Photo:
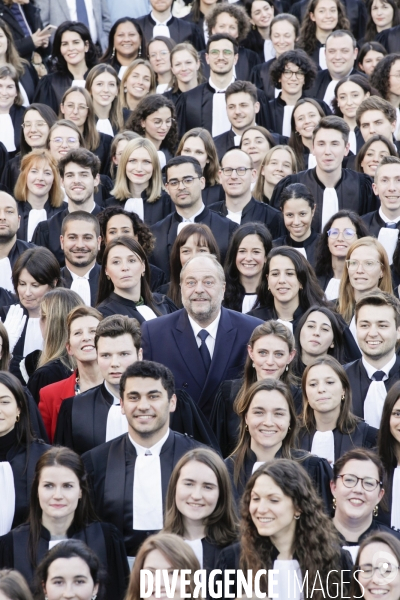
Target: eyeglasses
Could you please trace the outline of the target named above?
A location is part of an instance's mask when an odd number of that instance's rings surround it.
[[[63,142],[66,142],[68,146],[71,146],[79,142],[80,141],[76,138],[72,137],[65,138],[59,137],[57,137],[50,140],[54,145],[59,146],[63,144]]]
[[[164,123],[167,127],[171,127],[174,120],[175,119],[169,118],[164,121],[161,119],[155,119],[151,121],[156,128],[158,128],[162,126],[163,126]]]
[[[336,228],[332,228],[327,231],[327,235],[333,239],[337,239],[342,232],[344,239],[351,239],[356,235],[356,231],[350,228],[347,228],[342,231]]]
[[[22,124],[22,127],[25,129],[31,129],[34,125],[39,129],[41,129],[46,127],[49,125],[44,121],[38,121],[34,122],[26,122]]]
[[[253,170],[250,168],[240,167],[236,168],[226,167],[220,169],[223,174],[228,177],[232,175],[234,171],[235,171],[238,176],[243,177],[245,176],[248,170]]]
[[[344,486],[348,488],[353,488],[357,485],[358,481],[361,481],[363,489],[366,491],[374,491],[378,485],[382,486],[382,481],[379,481],[374,478],[370,477],[360,478],[354,475],[348,474],[338,475],[337,478],[341,478]]]
[[[232,56],[234,53],[233,51],[229,49],[225,49],[221,50],[213,49],[214,50],[210,50],[208,54],[214,56],[212,57],[216,57],[219,56],[222,52],[223,56],[228,57]]]
[[[68,111],[72,111],[76,109],[75,108],[80,112],[86,112],[84,111],[88,110],[88,106],[81,104],[82,105],[78,105],[71,103],[66,103],[68,104],[64,104],[64,108],[68,110]]]
[[[171,53],[167,50],[162,50],[162,51],[150,53],[148,57],[153,59],[158,57],[159,56],[164,57],[170,54]]]
[[[396,574],[399,569],[398,565],[393,564],[383,561],[382,563],[375,567],[369,564],[357,566],[356,569],[360,571],[360,576],[364,579],[371,579],[376,571],[378,571],[382,578],[387,579],[393,580]]]
[[[375,267],[378,264],[382,266],[382,262],[375,260],[365,260],[361,261],[350,259],[349,259],[345,261],[347,266],[348,271],[356,271],[359,267],[361,265],[365,271],[372,271]]]
[[[190,187],[193,183],[195,179],[200,179],[199,175],[198,177],[192,176],[186,176],[181,179],[182,180],[174,179],[170,180],[166,182],[170,188],[175,189],[179,187],[182,182],[184,186],[185,187]]]
[[[296,71],[293,71],[289,69],[285,69],[282,74],[285,78],[290,79],[294,75],[296,79],[301,78],[305,76],[305,74],[304,72],[300,70]]]

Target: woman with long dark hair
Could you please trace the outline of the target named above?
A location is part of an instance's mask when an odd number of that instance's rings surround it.
[[[345,370],[336,359],[327,355],[319,357],[306,367],[302,379],[303,409],[299,433],[299,441],[300,447],[326,459],[332,464],[346,452],[355,447],[362,447],[372,449],[376,446],[378,431],[353,414],[351,410],[352,404],[351,387]]]
[[[224,265],[226,284],[223,305],[227,308],[240,312],[247,313],[251,311],[257,301],[257,291],[266,274],[266,265],[267,257],[272,247],[272,238],[268,229],[262,223],[248,223],[240,226],[234,233],[230,241]]]
[[[7,534],[12,528],[16,527],[25,521],[29,512],[29,501],[32,478],[36,463],[40,457],[50,447],[42,441],[34,438],[31,426],[28,401],[21,383],[10,372],[0,371],[0,409],[1,413],[0,426],[0,482],[1,488],[0,503],[2,517],[0,531],[1,535]],[[0,561],[0,568],[7,566]]]
[[[85,85],[85,87],[91,96],[96,120],[96,127],[98,131],[106,134],[112,137],[124,126],[124,122],[119,100],[119,91],[120,81],[114,68],[109,65],[100,63],[92,68],[87,75]]]
[[[399,8],[395,0],[367,0],[366,7],[368,15],[368,19],[366,27],[365,35],[363,39],[364,42],[373,42],[378,34],[379,33],[385,30],[400,24],[400,13]]]
[[[251,336],[248,345],[248,352],[244,368],[244,375],[242,379],[228,380],[221,383],[215,399],[210,421],[224,457],[229,456],[234,450],[238,441],[240,422],[236,407],[248,390],[255,382],[267,379],[278,379],[290,387],[297,415],[301,413],[302,403],[299,381],[294,375],[292,365],[296,354],[294,336],[285,325],[278,321],[270,320],[256,327]]]
[[[316,160],[312,152],[313,141],[312,136],[314,129],[325,115],[319,103],[314,98],[300,98],[294,107],[291,118],[291,133],[288,144],[294,150],[299,171],[316,167]]]
[[[367,140],[357,154],[355,162],[355,170],[361,173],[365,173],[371,177],[374,177],[376,169],[384,156],[399,156],[393,143],[384,136],[376,133]]]
[[[346,210],[341,210],[330,218],[324,227],[318,241],[316,249],[316,257],[315,270],[320,286],[325,292],[327,300],[336,300],[339,295],[340,280],[346,267],[345,262],[348,249],[354,241],[363,237],[368,236],[369,232],[364,222],[359,215],[354,212]]]
[[[377,42],[372,41],[363,44],[358,54],[357,59],[357,69],[364,73],[370,78],[375,68],[378,63],[383,57],[387,55],[387,51],[381,44]]]
[[[61,447],[53,447],[43,454],[36,464],[31,491],[29,518],[27,522],[0,538],[0,567],[15,568],[21,572],[32,587],[36,567],[57,540],[76,539],[83,541],[96,553],[108,576],[106,585],[107,597],[122,600],[126,587],[126,582],[129,571],[123,540],[114,525],[98,522],[91,503],[87,478],[83,463],[80,457],[70,449]]]
[[[242,43],[244,47],[258,54],[259,62],[266,62],[274,57],[274,51],[271,39],[271,23],[276,13],[280,11],[281,3],[274,0],[246,0],[245,5],[246,11],[252,26]]]
[[[152,293],[150,289],[150,277],[148,259],[141,245],[129,236],[121,236],[110,242],[106,247],[103,255],[102,266],[99,279],[99,288],[97,309],[105,316],[120,314],[136,318],[140,323],[175,311],[176,307],[170,299],[160,294]]]
[[[49,105],[57,115],[65,91],[75,84],[84,87],[85,79],[89,70],[96,64],[96,51],[88,29],[83,23],[71,21],[65,21],[56,30],[52,48],[52,54],[55,59],[55,71],[43,77],[36,90],[34,101]]]
[[[266,276],[258,289],[257,307],[248,313],[264,320],[275,319],[281,319],[290,323],[294,333],[302,315],[312,305],[325,305],[325,298],[316,278],[314,271],[302,254],[296,249],[285,246],[271,249],[268,256],[266,266]]]
[[[115,21],[110,29],[107,48],[103,55],[100,59],[100,63],[105,63],[111,65],[118,74],[119,79],[121,80],[126,70],[132,62],[145,54],[145,44],[142,30],[138,22],[134,18],[126,16]]]

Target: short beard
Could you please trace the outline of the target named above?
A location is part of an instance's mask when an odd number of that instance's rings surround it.
[[[96,256],[92,254],[90,256],[90,261],[88,258],[84,260],[81,262],[74,262],[73,257],[72,259],[70,255],[67,256],[65,253],[65,257],[72,266],[79,268],[84,267],[88,267],[92,262],[96,260]]]
[[[0,246],[2,245],[6,245],[15,237],[17,232],[15,231],[16,232],[12,232],[5,234],[0,234]]]

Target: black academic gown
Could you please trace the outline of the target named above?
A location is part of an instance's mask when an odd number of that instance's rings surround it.
[[[240,45],[238,54],[239,56],[238,60],[235,66],[236,78],[237,80],[246,81],[250,81],[251,72],[258,64],[264,60],[259,57],[256,52],[242,46]],[[202,67],[203,75],[208,79],[210,75],[210,67],[205,58],[205,51],[200,53],[200,59]]]
[[[43,246],[49,249],[57,259],[62,268],[65,264],[64,253],[60,246],[60,238],[63,219],[69,214],[68,207],[66,209],[56,214],[48,221],[44,221],[38,224],[35,230],[32,240],[33,243],[38,246]],[[96,204],[91,214],[95,216],[101,212],[102,208]]]
[[[377,520],[373,519],[371,524],[366,531],[363,532],[359,537],[357,541],[350,541],[346,540],[342,534],[338,531],[339,541],[341,546],[359,546],[364,539],[368,537],[374,533],[388,533],[400,540],[400,532],[397,531],[388,527]]]
[[[195,24],[182,19],[172,16],[167,23],[171,39],[177,43],[190,42],[200,53],[205,47],[204,36],[200,30]],[[150,13],[137,19],[136,19],[140,26],[146,43],[147,45],[153,37],[153,30],[156,23]]]
[[[249,312],[248,314],[263,320],[264,321],[271,320],[277,320],[279,317],[274,307],[258,307]],[[295,332],[298,324],[305,311],[299,304],[293,315],[293,320],[291,321],[293,328],[293,335]]]
[[[212,204],[225,200],[225,193],[221,184],[216,184],[212,186],[208,184],[202,191],[202,200],[206,207],[208,207]]]
[[[128,556],[135,556],[140,544],[155,531],[133,530],[133,492],[135,461],[137,456],[135,447],[130,441],[128,435],[125,434],[115,439],[103,444],[84,454],[82,458],[89,478],[95,509],[98,516],[105,521],[114,524],[123,535]],[[177,462],[187,452],[201,445],[188,436],[171,431],[160,452],[163,504],[165,501],[167,489],[172,472]]]
[[[252,71],[250,76],[251,82],[255,84],[257,88],[263,90],[268,100],[271,100],[275,98],[275,87],[270,77],[270,70],[272,65],[276,59],[270,59],[270,60],[261,64],[255,66]]]
[[[239,146],[239,143],[235,144],[235,132],[231,129],[221,134],[213,138],[214,142],[216,148],[219,161],[221,161],[223,157],[227,151]],[[288,138],[277,133],[270,131],[271,135],[274,140],[275,144],[286,144]]]
[[[292,236],[286,235],[273,240],[273,247],[288,246],[295,248],[304,248],[307,256],[307,260],[311,265],[314,269],[316,258],[315,253],[317,242],[320,236],[316,232],[312,231],[310,236],[302,242],[297,242],[290,237]]]
[[[305,91],[305,96],[319,100],[323,100],[328,86],[332,79],[328,69],[318,71],[313,87],[310,89]],[[350,75],[356,74],[366,76],[363,73],[353,68]]]
[[[20,142],[22,133],[23,116],[25,112],[25,106],[18,106],[14,103],[10,108],[9,112],[14,130],[14,143],[17,150],[8,153],[9,159],[15,156],[20,149]],[[0,133],[0,139],[1,137],[1,131]]]
[[[330,482],[333,478],[333,472],[327,460],[308,453],[303,450],[292,449],[291,454],[293,459],[298,461],[303,466],[310,476],[317,492],[322,499],[324,503],[326,511],[330,514],[332,507],[332,496],[330,488]],[[253,467],[257,460],[256,454],[249,448],[246,455],[243,467],[242,475],[237,486],[234,484],[234,467],[235,455],[228,457],[225,461],[230,476],[235,499],[238,505],[243,493],[246,485],[251,476]],[[281,449],[275,454],[275,459],[282,458]]]
[[[19,303],[17,298],[16,295],[1,287],[0,288],[0,307],[12,305],[11,304]],[[167,290],[169,288],[168,287],[169,283],[167,286]]]
[[[282,99],[281,94],[276,98],[269,100],[270,112],[269,111],[270,120],[268,129],[277,133],[283,136],[283,132],[282,130],[283,126],[284,114],[284,107],[286,106],[286,102]],[[316,100],[322,109],[325,115],[331,115],[332,112],[328,105],[321,99],[316,98]],[[304,95],[301,97],[304,99]]]
[[[89,274],[89,282],[91,301],[90,303],[92,307],[96,307],[98,288],[99,279],[101,268],[98,263],[95,263]],[[70,289],[73,281],[71,273],[66,266],[61,269],[61,276],[65,287]]]
[[[178,124],[181,137],[188,131],[196,127],[201,127],[206,129],[212,133],[213,105],[213,97],[215,90],[206,82],[187,92],[181,94],[176,105]],[[256,123],[267,128],[270,119],[269,114],[269,105],[264,93],[260,90],[257,90],[258,101],[260,102],[260,110],[256,117]]]
[[[112,525],[108,523],[93,522],[80,531],[73,525],[67,530],[67,538],[81,540],[94,551],[106,573],[105,589],[107,598],[118,600],[123,600],[129,579],[129,567],[122,537],[119,531]],[[4,536],[0,537],[0,568],[8,568],[15,569],[23,575],[33,591],[34,589],[35,569],[31,563],[29,552],[29,524],[25,523]],[[46,528],[42,526],[37,551],[37,565],[43,559],[49,549],[50,533]]]
[[[285,230],[285,228],[281,212],[264,203],[258,201],[251,197],[250,201],[245,206],[242,211],[241,221],[241,225],[246,223],[259,222],[265,224],[274,239],[283,234]],[[223,217],[226,217],[228,213],[225,202],[219,202],[209,206],[210,209]]]
[[[170,214],[175,211],[175,208],[168,193],[163,190],[160,196],[156,201],[151,203],[147,201],[147,196],[146,191],[142,192],[141,196],[143,200],[144,218],[144,222],[150,227]],[[106,207],[115,206],[124,207],[127,199],[123,200],[117,200],[114,196],[110,196],[106,201]]]
[[[21,218],[19,228],[17,232],[17,238],[22,240],[27,241],[28,228],[29,214],[32,209],[31,204],[27,201],[17,201],[18,212]],[[64,202],[58,207],[53,207],[50,202],[48,199],[43,207],[46,211],[47,217],[47,221],[56,214],[63,211],[67,209],[68,204]]]
[[[111,145],[114,138],[111,136],[100,131],[100,141],[98,147],[92,151],[99,158],[101,162],[100,173],[108,176],[110,175],[111,155]]]
[[[24,391],[27,401],[31,426],[34,437],[48,444],[49,442],[48,436],[45,428],[41,414],[35,401],[33,397],[28,388],[24,387]]]
[[[219,444],[222,454],[224,458],[228,457],[234,450],[237,444],[240,423],[240,419],[233,409],[234,402],[238,394],[243,383],[242,379],[223,381],[219,388],[214,402],[210,419],[210,423]],[[302,410],[302,395],[300,386],[290,386],[297,414],[300,414]]]
[[[364,403],[371,381],[368,376],[361,358],[343,366],[351,383],[352,395],[352,412],[357,416],[363,419],[364,417]],[[384,382],[387,392],[400,378],[400,356],[396,354],[396,361],[389,373],[389,378]]]
[[[67,368],[60,359],[56,359],[36,369],[34,373],[29,378],[27,386],[37,404],[39,404],[40,396],[39,398],[40,390],[44,387],[70,377],[72,373],[71,369]]]
[[[61,101],[65,91],[71,87],[74,79],[71,73],[67,70],[66,72],[56,72],[50,73],[41,78],[36,90],[33,100],[34,103],[41,103],[50,106],[57,115],[59,113]],[[84,79],[86,79],[88,71],[84,74]]]
[[[13,194],[15,185],[18,178],[20,172],[21,162],[21,157],[20,152],[13,157],[9,159],[5,164],[1,172],[0,182],[6,189],[12,196]],[[7,152],[5,148],[3,149]]]
[[[354,431],[350,434],[341,433],[336,427],[333,431],[334,443],[334,450],[335,462],[347,452],[355,448],[362,448],[373,449],[376,447],[378,431],[377,429],[368,425],[366,422],[361,421],[358,422]],[[311,453],[311,449],[315,431],[310,433],[304,426],[299,431],[298,437],[299,447]]]
[[[9,462],[13,473],[15,493],[15,510],[12,528],[15,528],[26,520],[28,516],[30,507],[30,496],[31,488],[34,477],[36,464],[39,459],[50,447],[41,440],[34,440],[28,447],[24,444],[18,444],[15,429],[0,438],[0,452],[1,460]],[[0,569],[3,568],[0,563]]]
[[[27,310],[22,306],[17,298],[12,301],[12,304],[18,304],[22,307],[24,315],[27,317],[25,324],[23,328],[20,336],[15,346],[13,351],[12,356],[9,367],[9,371],[15,376],[16,376],[23,386],[26,386],[26,381],[20,370],[20,364],[24,357],[24,350],[26,334],[29,316]],[[4,305],[0,307],[0,318],[3,323],[9,311],[10,305]]]
[[[400,25],[397,25],[391,28],[386,29],[381,32],[375,37],[375,41],[381,44],[387,50],[388,54],[399,53],[400,51]]]
[[[388,510],[384,510],[381,505],[381,502],[378,506],[378,515],[376,518],[376,520],[391,529],[391,531],[400,531],[391,527],[391,518],[393,498],[393,484],[394,470],[397,465],[393,465],[389,470],[386,470],[385,498],[385,500]],[[400,498],[395,498],[396,502],[400,502]]]
[[[15,243],[11,249],[8,255],[9,260],[12,268],[19,257],[26,250],[35,247],[35,244],[23,240],[17,239]]]
[[[170,273],[169,260],[172,247],[177,235],[178,224],[183,220],[179,214],[175,212],[162,220],[151,227],[152,232],[156,239],[156,245],[151,258],[151,263],[162,269],[169,280]],[[196,223],[202,223],[209,226],[218,244],[221,256],[221,263],[223,264],[231,236],[237,228],[237,224],[229,220],[206,208],[205,207],[201,214],[194,218]]]
[[[112,292],[109,297],[99,304],[96,308],[102,313],[104,317],[119,314],[125,315],[129,317],[137,319],[142,324],[145,320],[144,318],[137,309],[135,302],[122,297],[114,292]],[[169,314],[178,310],[177,308],[170,298],[156,292],[153,295],[154,305],[162,315]]]
[[[379,214],[379,208],[378,210],[368,213],[362,216],[362,220],[364,221],[367,226],[369,231],[369,235],[377,238],[379,234],[381,228],[385,228],[386,224],[385,223]],[[398,231],[400,231],[400,220],[396,225]]]
[[[367,175],[353,171],[349,169],[342,169],[342,174],[341,178],[335,187],[338,198],[338,210],[347,209],[362,215],[377,209],[379,205],[379,200],[372,191],[372,179]],[[319,180],[315,168],[284,177],[275,187],[271,199],[270,204],[275,207],[279,207],[280,196],[284,188],[293,183],[302,183],[306,185],[311,192],[316,202],[316,208],[312,223],[313,231],[320,232],[322,228],[322,215],[323,195],[325,187]]]

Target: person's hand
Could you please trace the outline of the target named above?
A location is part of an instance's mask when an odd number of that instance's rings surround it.
[[[41,47],[48,47],[49,43],[49,38],[51,37],[51,33],[52,32],[47,29],[43,29],[43,30],[38,29],[35,33],[32,34],[32,40],[36,48]]]
[[[9,339],[10,353],[12,353],[16,344],[20,338],[26,322],[27,317],[24,313],[22,307],[18,304],[14,304],[16,305],[11,305],[8,312],[4,322],[4,326],[7,332]]]

